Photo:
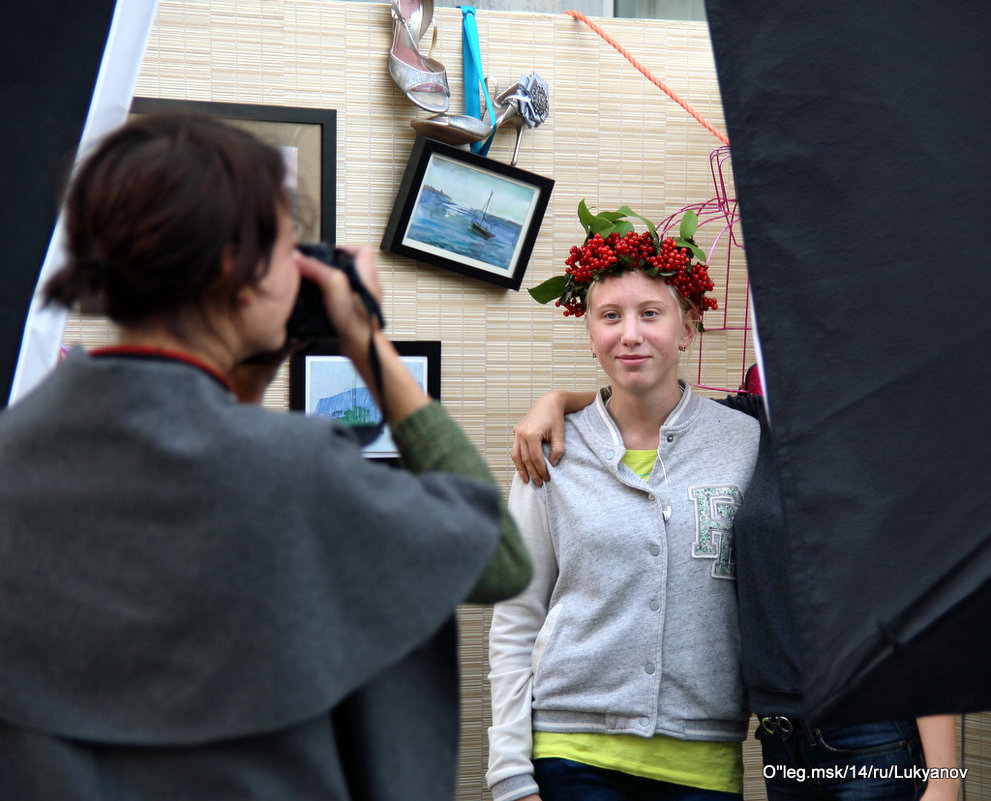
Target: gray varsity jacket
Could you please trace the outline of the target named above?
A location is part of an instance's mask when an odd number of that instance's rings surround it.
[[[531,729],[559,732],[614,732],[650,736],[657,733],[684,739],[732,741],[744,739],[747,719],[740,674],[739,642],[731,542],[731,521],[751,478],[760,437],[756,420],[694,394],[684,385],[682,399],[661,428],[658,456],[650,481],[645,483],[621,462],[625,446],[600,394],[593,405],[565,418],[566,453],[542,488],[515,479],[509,503],[534,562],[534,579],[521,596],[496,605],[490,635],[493,722],[487,779],[496,801],[510,801],[536,791],[530,761]]]

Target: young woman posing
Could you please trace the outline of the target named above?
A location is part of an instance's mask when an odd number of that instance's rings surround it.
[[[846,801],[853,798],[874,801],[956,801],[960,780],[938,776],[923,783],[918,768],[956,768],[955,723],[952,714],[921,717],[916,720],[886,721],[846,726],[820,726],[801,718],[802,700],[796,634],[791,614],[786,571],[781,567],[780,556],[787,549],[787,533],[782,515],[778,479],[770,448],[771,435],[758,382],[746,381],[749,392],[720,401],[755,417],[761,424],[761,446],[750,488],[733,521],[733,531],[743,653],[743,678],[752,709],[758,717],[756,736],[761,740],[766,793],[769,801]],[[596,392],[554,392],[544,395],[514,430],[513,458],[521,481],[539,484],[557,479],[554,468],[570,446],[565,437],[565,413],[579,411],[594,401]],[[812,768],[830,768],[832,775],[822,779],[812,775]],[[550,442],[547,468],[543,442]]]
[[[515,477],[509,503],[534,562],[534,580],[519,597],[496,605],[490,635],[492,715],[488,780],[495,801],[538,798],[547,801],[735,798],[742,792],[741,744],[747,720],[740,677],[738,626],[729,533],[733,515],[750,483],[760,431],[753,419],[696,395],[677,376],[678,353],[691,344],[705,299],[697,284],[670,284],[651,261],[663,249],[652,232],[585,242],[621,254],[601,269],[577,270],[564,304],[569,313],[587,314],[591,350],[612,381],[612,395],[565,419],[564,437],[569,455],[549,470],[554,479],[540,487]]]

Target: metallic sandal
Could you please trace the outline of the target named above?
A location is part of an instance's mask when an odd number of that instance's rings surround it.
[[[493,91],[493,109],[495,113],[495,124],[485,118],[480,119],[465,115],[439,114],[427,119],[411,121],[411,125],[419,134],[453,145],[471,144],[486,139],[497,129],[507,123],[517,126],[517,137],[513,154],[510,164],[515,166],[524,128],[536,128],[546,120],[549,113],[549,96],[548,85],[535,73],[522,76],[518,82],[500,94],[495,87]]]
[[[418,42],[430,25],[433,14],[433,0],[390,0],[393,23],[393,40],[388,59],[389,72],[394,82],[409,100],[421,108],[434,113],[444,112],[449,108],[450,92],[445,67],[436,60],[422,55],[418,49]]]

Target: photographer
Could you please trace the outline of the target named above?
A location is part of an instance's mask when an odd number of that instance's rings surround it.
[[[77,349],[32,392],[0,417],[0,799],[316,799],[453,797],[457,740],[457,672],[453,612],[462,600],[487,603],[514,595],[529,581],[530,563],[485,463],[439,405],[422,392],[341,271],[299,253],[280,154],[243,132],[192,114],[140,116],[112,134],[85,160],[71,183],[66,202],[69,263],[47,286],[49,300],[65,305],[94,296],[119,328],[118,344],[88,353]],[[318,283],[341,349],[374,391],[376,352],[383,391],[377,396],[407,469],[396,470],[365,460],[351,431],[326,419],[274,412],[237,400],[259,398],[276,364],[251,357],[282,350],[301,276]],[[376,299],[381,293],[371,250],[353,250],[358,276]]]

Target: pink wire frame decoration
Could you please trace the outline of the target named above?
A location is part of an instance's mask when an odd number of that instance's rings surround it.
[[[743,328],[729,326],[727,313],[730,263],[733,247],[744,248],[731,229],[738,218],[736,198],[729,198],[724,177],[724,166],[728,163],[730,156],[728,139],[661,81],[654,76],[630,53],[599,26],[576,9],[563,12],[584,23],[620,53],[646,78],[663,91],[720,141],[724,144],[710,154],[710,163],[716,194],[714,199],[686,206],[663,221],[656,229],[662,236],[677,225],[686,210],[695,210],[698,215],[700,227],[708,223],[722,223],[723,227],[708,254],[710,268],[712,256],[723,236],[727,234],[726,292],[723,299],[723,324],[721,328],[706,326],[706,331],[751,330],[749,279],[747,279],[744,324]],[[702,364],[702,339],[700,339],[698,363],[698,381],[695,385],[703,389],[733,393],[740,390],[706,386],[701,384]],[[741,382],[742,387],[747,367],[747,336],[744,340]]]
[[[709,156],[710,167],[715,189],[715,197],[705,201],[688,205],[667,217],[656,228],[662,239],[671,230],[677,228],[684,213],[689,210],[694,210],[698,216],[699,228],[708,225],[722,225],[706,257],[711,269],[714,255],[722,243],[726,250],[724,292],[721,302],[723,317],[721,326],[710,325],[712,310],[706,318],[705,332],[724,331],[740,331],[749,332],[751,328],[749,277],[746,284],[744,326],[729,326],[728,318],[730,271],[734,248],[745,249],[734,231],[734,225],[738,220],[737,200],[728,196],[726,174],[729,170],[730,150],[727,145],[715,149]],[[699,339],[697,386],[702,389],[731,393],[739,392],[741,387],[731,388],[708,386],[701,383],[704,334]],[[748,366],[747,339],[746,335],[744,339],[740,386]]]

